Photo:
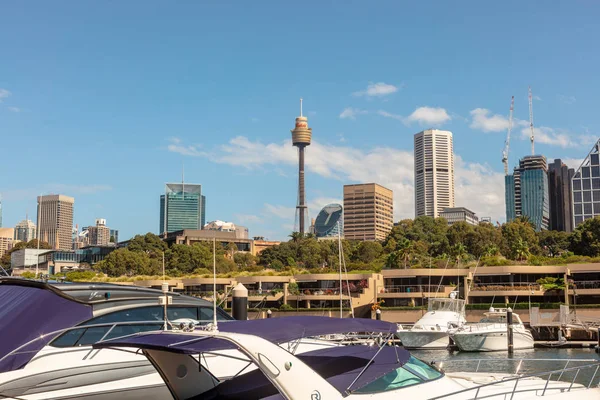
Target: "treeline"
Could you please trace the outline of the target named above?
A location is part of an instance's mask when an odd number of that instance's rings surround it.
[[[506,265],[524,262],[531,265],[560,264],[582,261],[600,261],[600,241],[600,217],[587,220],[572,233],[549,231],[536,232],[533,226],[527,218],[520,218],[499,227],[486,222],[475,226],[464,223],[457,223],[448,228],[445,218],[420,217],[400,221],[383,242],[368,242],[341,240],[343,265],[349,270],[379,271],[383,268],[442,268],[473,264],[479,260],[480,265]],[[212,274],[213,264],[213,250],[211,242],[201,242],[190,245],[175,244],[170,247],[156,235],[150,233],[134,237],[127,247],[112,251],[106,259],[91,267],[96,271],[111,276],[161,275],[164,255],[165,274],[173,277],[194,274],[199,275]],[[334,272],[339,270],[340,262],[338,240],[318,240],[312,235],[303,235],[295,232],[290,235],[290,240],[266,249],[257,257],[245,252],[238,252],[234,243],[224,246],[216,245],[216,269],[219,274],[241,271],[257,272],[267,268],[278,271],[303,269],[313,272]],[[15,248],[37,248],[37,242],[32,241],[27,243],[19,243]],[[10,251],[2,258],[1,263],[5,268],[10,266]],[[50,248],[46,243],[41,243],[40,248]]]

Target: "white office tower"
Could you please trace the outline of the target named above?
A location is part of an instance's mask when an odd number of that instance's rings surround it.
[[[415,202],[415,217],[426,215],[437,218],[444,209],[454,207],[454,167],[452,133],[453,132],[431,129],[415,134],[414,139]]]

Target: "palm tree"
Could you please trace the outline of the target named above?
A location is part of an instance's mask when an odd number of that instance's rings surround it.
[[[519,261],[523,260],[525,258],[529,255],[529,250],[528,243],[521,238],[518,238],[513,250]]]
[[[452,252],[453,254],[456,258],[457,263],[465,257],[467,253],[466,248],[462,243],[456,243],[453,247]]]
[[[292,241],[296,243],[297,242],[301,239],[303,238],[303,234],[299,232],[295,231],[296,232],[293,232],[289,235],[287,236],[289,237],[293,240]]]

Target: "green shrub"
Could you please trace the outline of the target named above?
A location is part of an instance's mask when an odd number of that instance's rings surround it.
[[[287,304],[281,304],[281,306],[279,308],[280,311],[288,311],[293,310],[293,307],[291,305]]]
[[[481,257],[480,264],[480,265],[485,266],[503,266],[510,265],[514,264],[514,263],[501,256],[483,256],[485,257]]]

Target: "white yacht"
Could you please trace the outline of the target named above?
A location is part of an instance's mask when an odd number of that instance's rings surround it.
[[[428,301],[428,310],[413,326],[408,329],[404,329],[402,325],[398,324],[398,330],[397,335],[400,339],[404,347],[408,349],[444,349],[448,347],[449,341],[449,337],[448,333],[449,329],[457,328],[466,323],[465,314],[465,300],[453,298],[430,298]]]
[[[460,351],[506,351],[508,348],[507,325],[507,309],[503,308],[495,309],[492,307],[489,312],[484,313],[485,317],[481,319],[479,323],[464,325],[450,332],[450,336]],[[517,314],[513,313],[513,346],[514,350],[530,349],[534,348],[534,340],[529,330],[525,327]]]

